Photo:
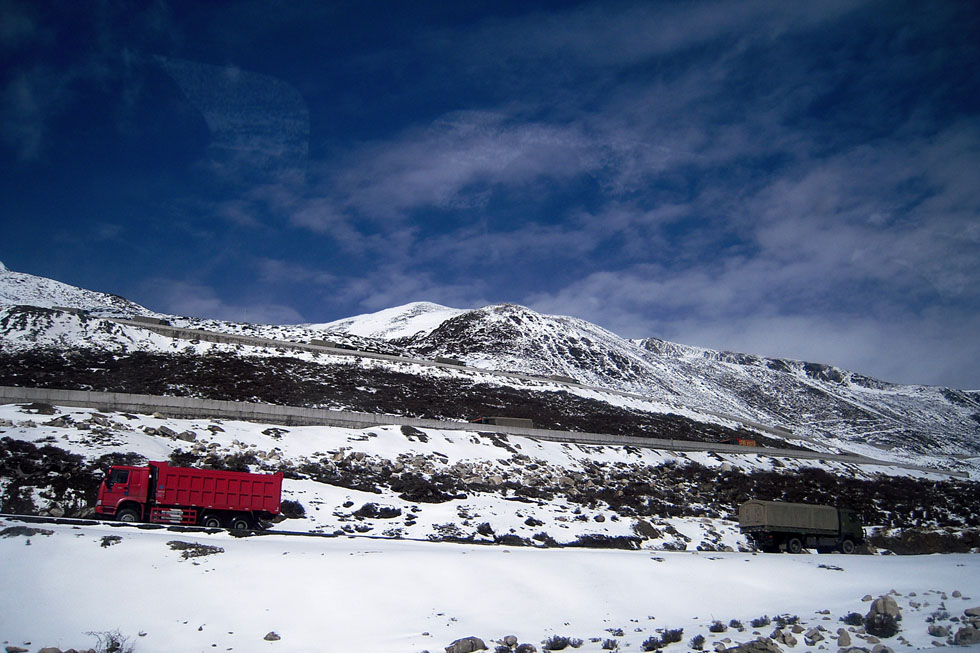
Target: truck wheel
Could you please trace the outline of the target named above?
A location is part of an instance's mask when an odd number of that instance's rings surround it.
[[[247,530],[251,528],[249,521],[246,517],[237,516],[232,519],[231,524],[231,529],[238,531]]]
[[[219,528],[222,526],[221,521],[219,516],[212,514],[206,514],[202,520],[202,526],[209,528]]]
[[[121,522],[134,523],[139,521],[139,515],[137,511],[130,508],[120,510],[116,514],[116,519]]]
[[[803,548],[802,543],[800,539],[796,537],[792,537],[787,541],[786,548],[787,552],[794,554],[798,554],[802,552]]]
[[[855,551],[855,545],[853,541],[849,539],[845,539],[841,544],[840,547],[841,552],[845,554],[853,554]]]

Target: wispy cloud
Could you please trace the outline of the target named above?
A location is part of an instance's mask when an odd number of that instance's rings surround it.
[[[147,283],[142,295],[151,299],[146,303],[151,309],[171,314],[235,321],[275,324],[289,324],[306,322],[301,314],[291,307],[274,301],[267,302],[251,297],[238,302],[231,302],[221,297],[212,286],[196,282],[157,278]]]

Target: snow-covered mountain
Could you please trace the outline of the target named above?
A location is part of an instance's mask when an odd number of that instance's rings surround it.
[[[540,314],[521,306],[505,304],[464,311],[423,301],[325,324],[291,325],[250,325],[165,315],[174,325],[295,342],[330,341],[361,349],[428,359],[443,357],[461,361],[471,368],[571,379],[581,384],[633,393],[654,403],[651,411],[692,410],[704,418],[728,424],[733,417],[744,423],[789,431],[797,441],[818,442],[831,447],[868,452],[893,450],[907,456],[959,456],[980,454],[980,393],[928,386],[895,385],[827,365],[703,349],[656,339],[628,340],[578,318]],[[38,346],[157,352],[241,351],[241,345],[189,345],[136,326],[99,319],[100,315],[159,315],[124,299],[5,269],[0,270],[0,338],[7,348],[23,351]],[[444,370],[374,361],[370,365],[407,371],[421,381]],[[297,351],[258,347],[262,356],[295,358]],[[523,391],[526,384],[495,376],[491,382]],[[83,309],[84,313],[17,308],[13,305]],[[321,366],[338,362],[326,356],[317,360]],[[567,392],[584,394],[574,386],[564,386]],[[385,412],[399,412],[399,406],[388,406]],[[470,371],[469,378],[484,383]]]
[[[50,308],[63,307],[89,311],[97,315],[115,316],[132,315],[154,316],[159,315],[142,306],[116,295],[87,290],[46,278],[10,270],[0,261],[0,305],[26,305]]]

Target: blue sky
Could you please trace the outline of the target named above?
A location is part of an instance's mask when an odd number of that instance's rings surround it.
[[[9,268],[122,295],[158,311],[248,321],[324,322],[422,299],[465,309],[504,301],[588,319],[626,337],[656,336],[688,344],[831,363],[893,381],[980,388],[980,10],[975,2],[762,1],[688,2],[308,2],[0,2],[0,194],[3,198],[0,258]]]

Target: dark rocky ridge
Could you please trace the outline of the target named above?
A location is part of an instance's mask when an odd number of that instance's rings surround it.
[[[325,365],[287,357],[253,358],[229,354],[195,355],[144,353],[117,354],[99,350],[75,350],[36,349],[17,353],[0,353],[0,385],[106,391],[194,397],[235,401],[259,401],[283,405],[319,407],[437,419],[470,420],[491,414],[530,418],[540,428],[688,440],[712,441],[741,436],[774,446],[787,446],[780,441],[749,431],[700,422],[678,415],[633,411],[563,392],[535,392],[455,378],[422,377],[383,368],[370,368],[351,364]]]

